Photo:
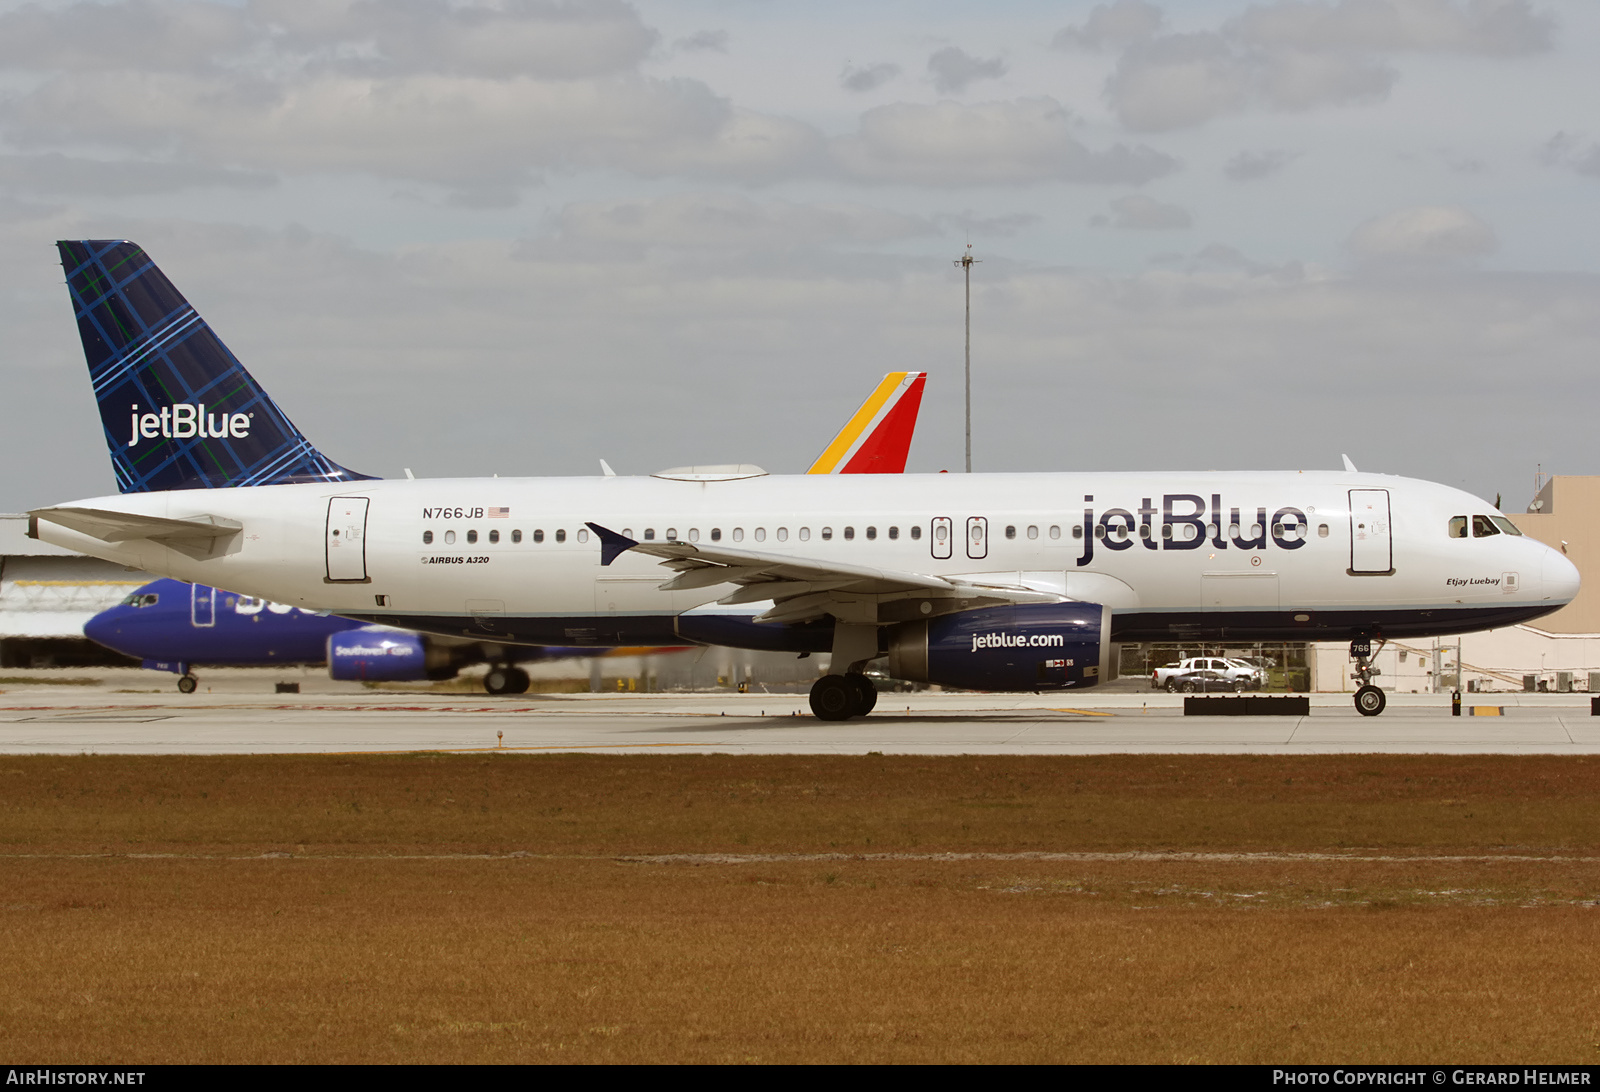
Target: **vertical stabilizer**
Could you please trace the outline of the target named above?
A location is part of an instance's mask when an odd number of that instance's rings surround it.
[[[323,456],[295,427],[141,248],[124,240],[58,241],[58,245],[120,492],[365,480],[371,477],[348,470]]]
[[[926,372],[894,372],[887,375],[809,469],[808,474],[849,473],[903,473],[914,434],[926,378]]]

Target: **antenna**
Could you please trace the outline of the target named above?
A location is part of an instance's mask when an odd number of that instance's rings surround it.
[[[967,473],[972,473],[971,402],[971,313],[970,276],[971,266],[979,262],[971,254],[972,244],[968,241],[965,253],[952,263],[963,268],[965,281],[966,324],[965,357],[965,469]]]

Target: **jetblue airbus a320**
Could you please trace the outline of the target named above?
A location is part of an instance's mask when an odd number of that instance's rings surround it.
[[[832,671],[814,684],[810,703],[820,717],[840,720],[869,712],[876,693],[861,671],[883,653],[896,677],[983,690],[1040,691],[1092,686],[1105,677],[1114,641],[1350,640],[1362,686],[1354,700],[1363,714],[1381,712],[1385,695],[1369,682],[1372,641],[1475,631],[1534,619],[1572,601],[1579,575],[1562,554],[1524,536],[1489,504],[1454,488],[1416,480],[1346,471],[775,476],[749,466],[684,468],[641,477],[426,480],[375,480],[332,462],[298,431],[139,247],[126,241],[61,242],[59,246],[120,493],[33,511],[33,533],[45,541],[154,572],[276,601],[447,636],[546,645],[722,644],[750,648],[832,652]]]

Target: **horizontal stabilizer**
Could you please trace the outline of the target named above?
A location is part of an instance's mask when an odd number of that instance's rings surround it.
[[[238,521],[210,515],[200,515],[179,519],[152,516],[81,507],[58,507],[30,511],[31,519],[47,521],[109,543],[146,539],[161,542],[171,541],[197,543],[214,541],[237,534],[243,527]]]

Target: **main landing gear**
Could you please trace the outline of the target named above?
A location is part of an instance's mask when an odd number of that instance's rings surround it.
[[[1382,713],[1386,705],[1386,696],[1382,689],[1372,684],[1372,677],[1381,673],[1372,662],[1385,643],[1384,639],[1379,637],[1376,649],[1369,637],[1363,636],[1351,640],[1350,655],[1355,662],[1356,669],[1350,677],[1361,682],[1354,696],[1354,703],[1357,710],[1363,716],[1376,716]]]
[[[180,692],[186,694],[191,694],[195,692],[198,684],[198,680],[194,675],[186,673],[179,678],[176,685]]]
[[[820,677],[812,686],[809,697],[812,711],[820,720],[843,721],[870,713],[876,704],[878,693],[871,681],[861,674],[850,673],[842,675],[832,674]]]
[[[510,665],[498,665],[491,667],[484,677],[484,687],[487,693],[494,695],[518,694],[527,693],[531,683],[530,676],[523,669]]]

